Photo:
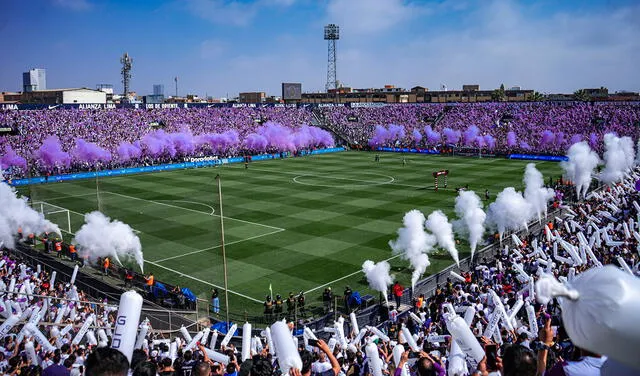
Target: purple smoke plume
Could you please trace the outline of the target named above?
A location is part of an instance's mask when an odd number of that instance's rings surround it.
[[[478,127],[474,125],[470,125],[467,129],[463,134],[464,140],[464,144],[467,146],[471,146],[475,142],[477,142],[477,137],[480,135],[480,131]]]
[[[161,129],[162,130],[156,130],[149,133],[142,137],[141,143],[149,156],[156,157],[169,154],[168,155],[173,158],[176,154],[176,150],[172,141],[171,136]]]
[[[117,153],[121,161],[125,162],[135,158],[139,158],[142,154],[142,148],[139,141],[135,141],[133,144],[124,140],[117,148]]]
[[[578,143],[582,141],[583,137],[581,134],[575,134],[571,137],[570,141],[570,145],[572,145]]]
[[[266,138],[259,134],[255,133],[251,133],[245,138],[244,143],[244,148],[258,152],[264,152],[266,149],[268,143]]]
[[[429,125],[428,125],[424,127],[424,129],[427,139],[428,144],[436,144],[440,142],[441,140],[441,136],[439,132],[433,130],[431,126]]]
[[[413,129],[412,134],[413,140],[415,144],[419,144],[422,139],[422,135],[418,129]]]
[[[267,140],[269,148],[276,150],[291,151],[295,150],[295,144],[294,144],[290,129],[285,127],[280,124],[269,121],[259,128],[257,133],[263,135]]]
[[[564,132],[560,132],[562,131],[556,133],[556,137],[555,142],[557,146],[563,146],[566,142]]]
[[[507,135],[507,146],[509,147],[513,147],[517,145],[517,139],[516,135],[514,131],[510,131]]]
[[[311,137],[311,142],[310,146],[315,147],[331,147],[335,146],[335,142],[331,133],[323,129],[313,126],[307,126],[308,130]]]
[[[377,125],[374,131],[374,135],[373,136],[369,141],[369,145],[373,147],[378,146],[384,145],[389,138],[389,133],[387,129],[383,126],[381,125]]]
[[[489,150],[493,150],[495,148],[496,144],[495,138],[491,135],[488,134],[484,136],[484,142],[486,146]]]
[[[0,159],[0,168],[6,168],[14,166],[17,167],[21,167],[25,172],[27,169],[27,164],[26,159],[16,153],[10,145],[6,145],[4,155]]]
[[[485,146],[485,142],[483,136],[477,136],[474,141],[474,143],[478,146],[476,147],[483,148]]]
[[[405,138],[406,132],[405,134],[405,129],[403,126],[394,124],[389,124],[388,129],[389,141],[394,142],[400,141]]]
[[[530,150],[531,148],[531,147],[527,142],[523,141],[521,141],[520,144],[520,148],[526,150]]]
[[[111,161],[112,157],[111,153],[107,150],[103,148],[92,142],[88,142],[81,138],[76,138],[76,147],[72,150],[72,154],[77,161],[83,162],[94,163],[98,161],[106,162]]]
[[[592,149],[596,149],[598,145],[598,135],[595,133],[590,133],[589,138],[589,144]]]
[[[69,154],[63,151],[59,139],[55,136],[48,136],[35,154],[37,159],[39,159],[44,166],[48,168],[52,168],[58,166],[69,168],[71,160]]]
[[[236,130],[230,130],[220,134],[218,133],[208,133],[199,135],[195,137],[195,143],[199,145],[207,145],[215,152],[219,153],[227,151],[230,148],[239,144],[239,136]]]
[[[192,134],[187,131],[181,131],[183,132],[170,133],[170,138],[177,152],[182,155],[187,155],[193,153],[195,149],[195,141]]]
[[[453,144],[457,144],[460,140],[461,136],[461,132],[458,130],[454,130],[448,127],[443,129],[443,135],[445,136],[447,143]]]
[[[551,131],[547,129],[542,132],[540,146],[543,147],[554,144],[555,139],[555,134]]]

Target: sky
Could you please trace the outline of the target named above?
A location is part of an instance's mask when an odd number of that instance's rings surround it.
[[[94,87],[101,83],[113,84],[116,92],[122,93],[119,59],[125,51],[133,58],[131,89],[142,95],[151,94],[154,84],[164,84],[166,96],[175,94],[174,77],[178,76],[178,95],[233,97],[244,91],[265,91],[269,95],[280,95],[281,82],[302,82],[303,93],[324,91],[327,74],[327,41],[323,41],[323,26],[331,22],[340,26],[340,39],[337,43],[337,78],[345,86],[355,88],[378,88],[388,84],[409,88],[418,85],[437,91],[443,84],[450,89],[461,89],[463,84],[479,84],[482,89],[494,89],[502,83],[507,87],[517,86],[545,93],[571,93],[577,89],[605,86],[612,92],[624,90],[640,91],[640,1],[634,0],[520,0],[232,0],[30,0],[26,1],[2,0],[0,4],[0,31],[4,51],[0,61],[0,91],[21,91],[22,72],[35,68],[46,68],[48,88]]]

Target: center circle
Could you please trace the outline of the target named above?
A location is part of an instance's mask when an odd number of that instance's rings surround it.
[[[295,183],[303,185],[334,188],[351,188],[382,185],[393,183],[396,179],[391,176],[374,173],[367,173],[367,175],[371,175],[386,178],[382,181],[340,177],[329,175],[314,175],[308,174],[295,176],[292,180]],[[313,178],[326,180],[336,180],[345,182],[345,184],[329,184],[321,183],[305,182],[303,178]]]

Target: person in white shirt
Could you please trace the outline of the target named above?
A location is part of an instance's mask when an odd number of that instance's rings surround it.
[[[324,352],[318,352],[318,360],[312,363],[311,370],[313,374],[320,374],[329,370],[332,369],[331,363],[327,360],[326,355]]]

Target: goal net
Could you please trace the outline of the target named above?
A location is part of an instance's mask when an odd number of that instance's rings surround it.
[[[72,231],[72,212],[65,208],[42,201],[32,203],[33,209],[43,214],[45,218],[58,226],[62,232],[74,235]]]

